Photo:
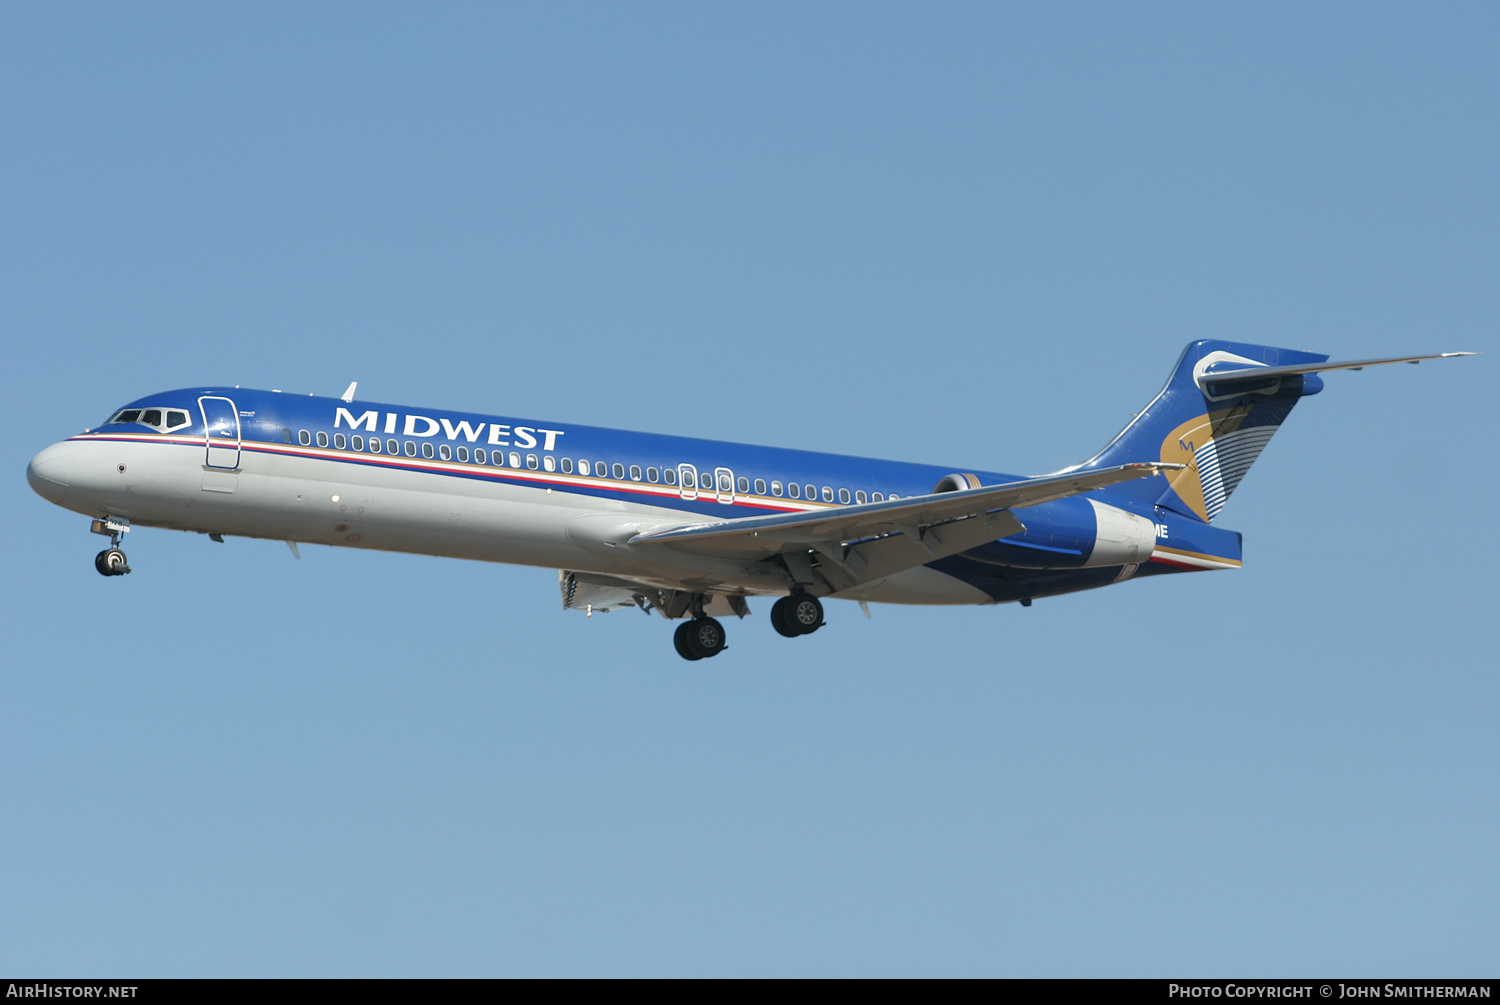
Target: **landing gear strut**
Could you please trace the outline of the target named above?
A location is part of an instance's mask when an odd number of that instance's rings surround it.
[[[694,661],[715,656],[727,648],[725,631],[718,621],[710,617],[700,615],[680,624],[674,633],[674,645],[679,655],[688,660]]]
[[[771,619],[773,626],[778,633],[786,637],[793,637],[810,634],[824,625],[823,608],[818,598],[806,593],[796,593],[778,600],[771,609]]]

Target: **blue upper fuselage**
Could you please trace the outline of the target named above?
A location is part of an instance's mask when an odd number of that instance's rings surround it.
[[[577,475],[579,461],[587,461],[592,476],[599,462],[607,465],[608,480],[658,486],[651,503],[723,517],[726,509],[716,501],[715,471],[725,468],[749,487],[735,486],[736,504],[767,511],[801,510],[813,503],[838,505],[894,495],[905,497],[931,493],[941,479],[962,469],[493,415],[237,388],[214,387],[182,389],[145,396],[117,410],[183,409],[193,424],[172,430],[170,435],[202,437],[205,433],[198,398],[217,395],[233,400],[240,413],[240,435],[245,449],[278,451],[287,446],[323,448],[326,459],[433,470],[436,465],[456,461],[460,446],[469,453],[470,477],[491,478],[502,472],[510,480],[636,502],[643,500],[627,489],[616,490],[598,483],[598,475],[563,485],[555,475]],[[690,465],[709,498],[692,500],[659,492],[665,486],[679,488],[677,472]],[[95,434],[112,432],[159,433],[160,429],[132,423],[110,423],[93,430]],[[1023,476],[970,469],[983,485],[1015,481]],[[467,472],[449,465],[441,473],[463,477]],[[379,455],[368,449],[372,436],[382,441]],[[484,451],[484,464],[474,464],[475,451]],[[497,448],[503,455],[503,465],[492,463]],[[355,435],[364,442],[355,450]],[[624,470],[614,478],[615,464]]]

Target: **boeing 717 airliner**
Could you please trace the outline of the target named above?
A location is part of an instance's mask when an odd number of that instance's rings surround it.
[[[340,399],[223,387],[199,387],[148,395],[113,412],[103,425],[45,448],[28,464],[28,482],[46,499],[92,518],[91,530],[112,539],[94,565],[106,577],[131,572],[119,541],[135,526],[286,541],[394,551],[557,568],[563,608],[592,612],[631,606],[678,621],[674,647],[689,661],[715,656],[726,647],[720,616],[746,616],[750,596],[776,597],[769,619],[783,637],[809,634],[823,625],[823,598],[906,604],[1031,604],[1033,600],[1159,574],[1240,567],[1241,537],[1212,521],[1298,400],[1323,388],[1318,372],[1470,354],[1458,353],[1329,363],[1327,355],[1207,339],[1188,346],[1161,392],[1097,456],[1057,473],[1035,477],[826,454],[355,400],[355,384]]]

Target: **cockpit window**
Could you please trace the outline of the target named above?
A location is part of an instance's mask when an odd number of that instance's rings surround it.
[[[150,408],[144,409],[131,408],[120,410],[108,419],[106,424],[121,423],[132,423],[150,426],[164,432],[172,432],[192,425],[192,418],[188,411],[177,409]]]

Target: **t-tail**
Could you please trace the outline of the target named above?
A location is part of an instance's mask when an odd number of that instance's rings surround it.
[[[1110,493],[1167,509],[1207,523],[1213,520],[1300,399],[1324,389],[1318,372],[1471,354],[1451,353],[1328,363],[1328,355],[1269,346],[1204,339],[1187,346],[1161,393],[1097,455],[1077,468],[1083,470],[1141,461],[1158,461],[1186,465],[1168,475],[1165,491],[1159,479],[1143,479],[1113,487]]]

